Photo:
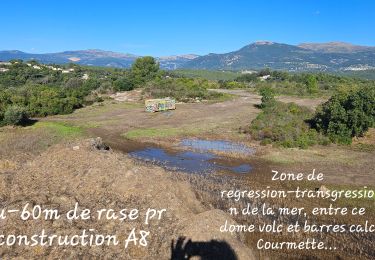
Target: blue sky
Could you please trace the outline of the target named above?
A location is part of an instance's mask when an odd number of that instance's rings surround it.
[[[177,0],[163,1],[92,1],[72,1],[68,0],[58,1],[21,1],[1,0],[0,5],[0,14],[2,25],[0,29],[0,50],[21,50],[26,52],[41,53],[94,48],[143,55],[158,56],[189,53],[206,54],[210,52],[221,53],[236,50],[254,41],[265,40],[293,44],[308,42],[346,41],[356,44],[375,46],[375,1],[347,0],[335,0],[245,1],[205,1],[201,0],[181,1]]]

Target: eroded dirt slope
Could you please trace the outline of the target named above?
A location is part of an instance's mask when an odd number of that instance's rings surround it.
[[[58,234],[79,234],[79,230],[93,228],[99,233],[114,233],[119,235],[126,234],[134,227],[151,231],[152,235],[148,248],[131,247],[126,250],[121,246],[113,247],[77,247],[69,248],[47,247],[35,247],[27,248],[20,246],[8,247],[1,247],[0,252],[1,258],[10,258],[22,255],[26,258],[39,258],[44,257],[64,259],[65,258],[91,257],[119,259],[155,259],[155,255],[160,259],[169,259],[171,255],[171,239],[177,239],[182,235],[197,241],[223,240],[235,251],[239,259],[253,259],[252,251],[243,245],[241,237],[235,237],[218,232],[215,223],[223,223],[229,216],[221,210],[213,210],[202,205],[198,200],[187,182],[176,181],[168,177],[164,170],[158,167],[139,165],[124,155],[110,151],[100,151],[92,147],[89,140],[55,145],[18,169],[14,170],[2,171],[0,175],[0,198],[2,207],[15,208],[21,207],[26,203],[59,209],[63,214],[73,207],[77,201],[82,208],[88,208],[93,211],[103,208],[121,209],[126,208],[137,208],[144,213],[147,208],[167,208],[166,217],[159,221],[152,221],[148,227],[140,220],[136,222],[96,221],[74,221],[70,222],[62,219],[54,221],[23,221],[13,217],[1,222],[1,227],[3,234],[37,234],[42,229]]]

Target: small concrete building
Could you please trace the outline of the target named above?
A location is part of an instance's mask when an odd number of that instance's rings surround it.
[[[145,100],[145,111],[148,112],[155,112],[168,110],[172,110],[176,109],[175,104],[175,99],[174,99],[167,97],[168,98],[158,99],[151,99]]]

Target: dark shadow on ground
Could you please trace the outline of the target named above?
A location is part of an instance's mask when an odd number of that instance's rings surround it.
[[[237,257],[234,251],[229,244],[224,241],[213,240],[205,242],[192,242],[191,239],[187,239],[184,237],[179,237],[176,242],[172,239],[171,248],[171,260],[189,259],[193,257],[199,257],[203,260],[216,260],[220,259],[233,260],[237,260]]]
[[[31,126],[38,122],[38,120],[34,119],[25,119],[27,120],[23,120],[21,124],[19,125],[23,127],[30,126]]]

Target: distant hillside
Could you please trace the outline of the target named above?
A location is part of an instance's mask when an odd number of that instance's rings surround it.
[[[375,51],[375,47],[364,46],[354,45],[349,43],[341,42],[330,42],[326,43],[302,43],[297,46],[299,47],[311,50],[318,52],[333,53],[349,53],[367,51]]]
[[[222,54],[216,54],[212,53],[202,56],[192,54],[161,57],[156,58],[160,64],[161,68],[171,70],[177,69],[210,70],[223,70],[230,71],[262,69],[267,67],[272,69],[296,72],[305,71],[338,72],[342,73],[360,71],[375,70],[375,47],[353,45],[348,43],[339,42],[319,43],[303,43],[297,46],[266,41],[261,41],[250,44],[236,51]],[[7,61],[11,59],[16,59],[29,60],[34,59],[42,63],[52,63],[63,64],[72,62],[82,65],[123,68],[128,68],[138,56],[136,55],[99,50],[81,50],[79,51],[67,51],[58,53],[36,54],[32,54],[19,51],[0,51],[0,61]]]
[[[323,45],[315,44],[303,44],[299,46],[264,41],[253,43],[233,52],[222,54],[210,54],[199,57],[185,64],[183,68],[198,69],[231,70],[258,69],[268,67],[272,69],[276,69],[292,71],[351,71],[375,69],[375,47],[353,46],[351,52],[348,45],[333,44],[333,43]]]
[[[338,75],[342,75],[347,76],[360,78],[364,79],[375,80],[375,70],[363,70],[361,71],[350,71],[340,72],[336,74]]]
[[[131,66],[135,59],[140,56],[130,54],[126,54],[108,51],[94,49],[92,50],[66,51],[57,53],[35,54],[27,53],[15,50],[13,51],[0,51],[0,61],[8,61],[12,59],[33,60],[46,64],[51,63],[61,64],[72,63],[76,63],[81,65],[106,67],[127,68]],[[157,58],[162,69],[175,69],[182,66],[185,63],[197,57],[197,55],[190,54],[188,55],[183,55],[169,56]]]
[[[166,69],[172,70],[180,68],[184,66],[184,64],[198,57],[199,57],[199,55],[189,54],[185,55],[177,55],[160,57],[156,58],[160,64],[161,68]]]
[[[211,80],[233,80],[242,75],[240,72],[226,71],[203,70],[196,70],[182,69],[178,69],[174,71],[172,75],[187,77],[192,78],[201,78]]]

